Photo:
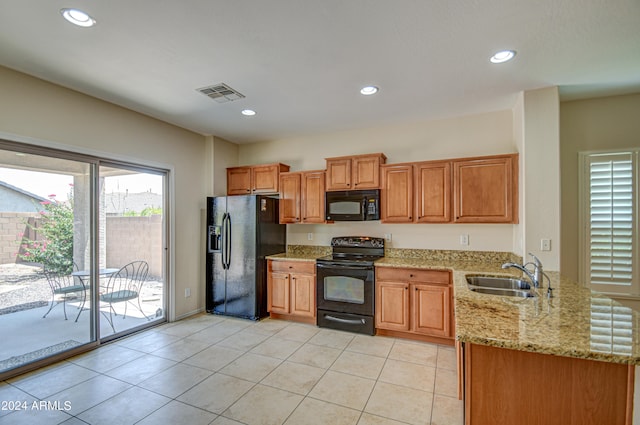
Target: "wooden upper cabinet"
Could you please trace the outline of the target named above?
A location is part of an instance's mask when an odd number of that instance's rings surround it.
[[[325,223],[325,173],[323,169],[318,171],[307,171],[302,173],[301,182],[301,201],[302,223]]]
[[[324,170],[318,170],[316,171],[294,172],[280,173],[280,202],[279,207],[281,224],[314,223],[325,223],[325,201],[324,197],[325,193],[325,174]]]
[[[345,190],[355,190],[376,189],[380,189],[380,165],[384,164],[386,160],[386,156],[380,152],[375,154],[369,154],[344,157],[326,158],[327,169],[326,176],[326,191]]]
[[[415,188],[415,221],[419,223],[445,223],[451,221],[451,161],[428,161],[414,164]]]
[[[460,223],[518,223],[518,154],[486,157],[461,159],[453,161],[454,207],[454,221]]]
[[[275,193],[279,192],[279,173],[289,171],[290,167],[286,164],[277,163],[271,164],[227,168],[227,195],[267,194]]]
[[[235,167],[231,168],[227,168],[227,195],[244,195],[251,194],[251,167]]]
[[[282,173],[280,176],[280,183],[279,220],[281,224],[288,224],[299,223],[301,219],[301,173]]]
[[[381,165],[382,184],[381,197],[381,221],[385,223],[408,223],[413,221],[413,166],[410,164]]]

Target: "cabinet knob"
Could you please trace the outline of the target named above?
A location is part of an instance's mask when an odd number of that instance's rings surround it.
[[[408,286],[404,286],[406,287],[403,289],[408,290]]]
[[[412,278],[415,276],[412,274],[410,274],[410,277]]]

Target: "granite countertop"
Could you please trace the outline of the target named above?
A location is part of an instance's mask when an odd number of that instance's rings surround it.
[[[430,269],[451,270],[453,278],[456,340],[465,342],[538,353],[627,364],[640,365],[640,314],[605,296],[592,291],[554,272],[548,272],[553,290],[553,299],[546,298],[547,283],[537,290],[539,296],[532,298],[507,297],[476,293],[468,289],[465,276],[471,274],[481,274],[507,276],[521,275],[516,269],[503,270],[501,264],[509,260],[522,264],[522,258],[505,257],[504,253],[462,253],[447,251],[405,250],[385,250],[385,257],[375,262],[376,267],[403,267]],[[299,261],[311,261],[322,256],[319,252],[306,252],[302,250],[266,257],[272,259]]]
[[[269,255],[265,257],[268,260],[275,260],[298,261],[314,261],[321,256],[311,253],[292,253],[286,252],[288,253],[282,253],[273,255]]]

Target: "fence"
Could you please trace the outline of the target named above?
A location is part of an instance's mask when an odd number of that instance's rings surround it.
[[[120,267],[134,260],[146,260],[149,264],[149,275],[155,277],[162,277],[162,257],[164,252],[162,244],[162,216],[156,215],[147,217],[121,217],[107,216],[106,221],[105,235],[106,241],[106,267]],[[27,223],[34,227],[38,227],[39,213],[24,213],[0,212],[0,264],[17,263],[23,262],[19,257],[21,243],[24,239],[38,240],[38,235]]]

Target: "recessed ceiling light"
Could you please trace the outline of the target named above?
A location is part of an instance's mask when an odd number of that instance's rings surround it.
[[[90,27],[96,24],[96,21],[90,16],[86,13],[80,10],[71,8],[63,8],[60,12],[65,19],[71,23],[78,26],[85,27]]]
[[[256,115],[256,111],[249,109],[245,109],[241,111],[242,114],[246,116],[252,116]]]
[[[364,95],[369,96],[367,95],[372,95],[378,92],[379,88],[375,86],[364,86],[360,91],[361,94]]]
[[[495,53],[490,59],[490,61],[495,64],[502,63],[506,62],[514,58],[516,52],[512,50],[505,50]]]

